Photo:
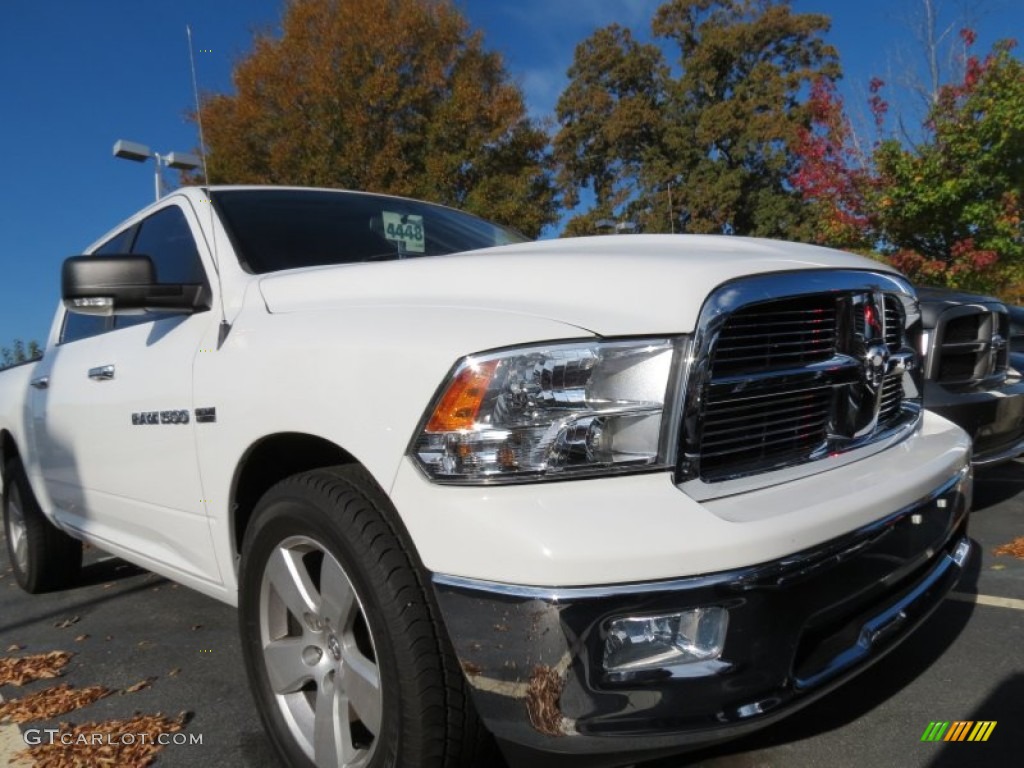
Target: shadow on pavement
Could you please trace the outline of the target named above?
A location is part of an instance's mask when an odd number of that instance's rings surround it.
[[[973,505],[973,511],[984,511],[1011,499],[1018,495],[1024,488],[1024,462],[1013,461],[991,468],[976,470]]]
[[[100,560],[83,565],[80,577],[75,588],[88,587],[113,582],[147,573],[144,569],[115,557],[107,556]]]

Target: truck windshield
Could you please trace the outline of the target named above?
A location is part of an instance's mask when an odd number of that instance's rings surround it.
[[[303,267],[448,254],[526,241],[525,237],[512,230],[446,207],[388,196],[342,191],[282,189],[213,190],[213,201],[232,239],[244,267],[258,274]]]

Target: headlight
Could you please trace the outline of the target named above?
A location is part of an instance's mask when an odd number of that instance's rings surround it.
[[[634,341],[555,344],[516,349],[463,358],[436,399],[412,447],[413,456],[431,479],[449,482],[516,482],[570,476],[586,473],[648,469],[667,464],[661,448],[662,423],[676,342],[666,339]]]

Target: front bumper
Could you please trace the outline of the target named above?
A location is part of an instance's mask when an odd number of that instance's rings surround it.
[[[1024,379],[1014,376],[997,388],[956,391],[932,381],[926,381],[924,393],[924,404],[927,409],[939,414],[961,427],[970,435],[973,445],[973,462],[975,466],[993,465],[1014,458],[1024,452]]]
[[[529,761],[536,768],[551,754],[557,765],[613,765],[625,757],[652,756],[727,739],[763,726],[799,708],[867,666],[897,644],[932,611],[955,584],[970,550],[966,532],[972,478],[963,468],[926,497],[872,524],[808,550],[752,567],[670,581],[595,587],[555,588],[523,587],[435,574],[434,584],[447,628],[483,720],[515,763]],[[602,668],[607,622],[614,617],[639,613],[651,615],[705,605],[726,606],[730,614],[724,651],[720,659],[613,679]]]

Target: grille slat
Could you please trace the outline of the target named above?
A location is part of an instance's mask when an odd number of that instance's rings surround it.
[[[1005,331],[1009,322],[1008,317],[1004,311],[979,305],[957,308],[955,316],[946,315],[946,319],[940,324],[934,349],[938,359],[933,366],[937,380],[945,384],[972,384],[991,377],[1005,375],[1008,365],[1008,356],[1005,344]]]
[[[816,295],[792,300],[788,306],[779,306],[777,302],[768,302],[739,310],[730,317],[720,332],[714,349],[715,373],[722,376],[756,367],[763,370],[824,361],[832,357],[835,351],[836,308],[834,298]]]
[[[738,439],[748,439],[752,429],[748,423],[747,425],[724,428],[716,428],[711,435],[705,434],[704,445],[717,444],[735,439],[726,437],[726,435],[738,433],[744,433]],[[792,428],[793,418],[779,418],[760,422],[755,428],[764,432],[770,432],[777,427],[779,431]],[[820,414],[805,413],[800,425],[826,421],[825,417]]]
[[[705,439],[705,448],[719,448],[726,445],[734,445],[738,443],[744,443],[749,446],[752,442],[760,446],[768,446],[801,439],[802,437],[822,434],[822,430],[827,420],[824,416],[816,420],[810,420],[806,423],[795,427],[791,425],[786,427],[780,426],[774,429],[765,428],[758,430],[759,435],[753,442],[749,435],[729,438],[725,437]],[[729,453],[729,451],[706,450],[703,454],[705,458]]]
[[[835,314],[831,311],[819,310],[808,314],[803,318],[770,314],[745,322],[741,320],[731,324],[728,329],[723,330],[723,335],[727,335],[734,330],[749,328],[760,328],[763,332],[763,324],[768,322],[778,326],[807,328],[808,324],[812,327],[826,327],[834,323]]]
[[[812,406],[803,403],[779,407],[776,403],[755,403],[749,406],[737,406],[729,408],[714,408],[715,426],[748,420],[753,415],[757,416],[759,411],[765,410],[776,416],[790,415],[794,416]],[[722,414],[739,414],[731,417]]]
[[[885,296],[884,304],[885,342],[892,352],[896,350],[902,345],[903,336],[904,318],[900,303],[896,298],[889,296]]]
[[[761,361],[766,363],[766,367],[781,368],[785,364],[794,362],[803,363],[807,362],[808,351],[806,349],[796,352],[772,352],[755,355],[750,355],[739,357],[726,357],[720,360],[720,369],[726,364],[748,363]],[[820,354],[814,356],[823,358],[821,362],[828,359],[819,349]],[[831,352],[831,345],[827,350]]]

